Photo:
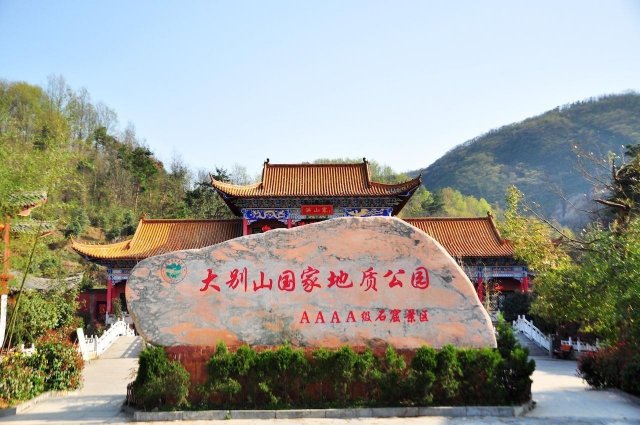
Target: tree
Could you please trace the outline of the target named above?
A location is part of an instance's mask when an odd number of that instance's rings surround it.
[[[192,189],[185,192],[184,199],[188,211],[188,215],[194,218],[209,219],[232,218],[233,215],[227,206],[213,188],[208,174],[202,171],[197,175],[197,180]],[[210,176],[219,181],[230,182],[231,178],[227,170],[220,167],[216,167],[215,172]]]
[[[423,186],[421,185],[415,192],[411,198],[404,207],[400,213],[400,217],[420,217],[437,215],[441,213],[443,205],[442,198],[439,193],[433,193],[429,191]]]
[[[439,199],[442,205],[441,210],[443,215],[449,217],[469,217],[486,216],[487,213],[493,211],[493,209],[489,203],[483,198],[477,199],[472,196],[466,196],[452,188],[447,187],[439,190]]]
[[[523,204],[524,196],[515,186],[511,186],[507,189],[506,198],[506,208],[504,214],[504,220],[498,224],[503,237],[510,240],[514,247],[516,258],[526,263],[532,271],[538,274],[557,269],[566,265],[570,259],[564,250],[557,243],[552,240],[552,229],[544,222],[536,218],[525,216],[525,208]]]
[[[640,303],[640,219],[630,220],[626,232],[619,232],[601,228],[594,228],[586,237],[590,240],[589,249],[578,253],[574,262],[547,272],[536,281],[536,291],[538,295],[533,304],[533,308],[538,314],[555,322],[578,322],[582,331],[594,333],[610,343],[621,341],[640,341],[640,311],[637,307]]]
[[[640,145],[626,145],[625,157],[630,160],[618,168],[615,163],[615,157],[611,157],[610,161],[611,169],[611,178],[610,183],[605,186],[609,195],[605,198],[596,198],[595,201],[607,207],[614,220],[614,225],[622,230],[626,227],[631,219],[637,216],[640,211]]]

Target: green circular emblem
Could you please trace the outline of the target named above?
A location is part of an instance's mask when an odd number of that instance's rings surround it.
[[[164,261],[161,270],[162,277],[164,281],[172,284],[176,284],[183,280],[187,272],[187,268],[185,262],[179,259],[175,258],[171,258]]]

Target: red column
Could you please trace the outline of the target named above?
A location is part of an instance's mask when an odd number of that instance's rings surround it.
[[[243,236],[249,234],[248,231],[248,220],[245,218],[243,218]]]
[[[290,229],[292,228],[292,219],[289,217],[287,220],[287,228]]]
[[[110,273],[109,272],[107,283],[107,305],[106,310],[107,308],[107,314],[111,314],[112,306],[112,301],[113,283],[112,278]]]
[[[484,299],[484,288],[483,279],[480,275],[477,279],[477,294],[480,302],[483,303]]]
[[[521,283],[521,292],[524,293],[528,292],[529,288],[529,280],[528,276],[524,276]]]
[[[9,243],[10,245],[10,218],[7,214],[5,221],[3,231],[3,243],[4,247],[3,260],[3,264],[2,271],[0,277],[0,294],[4,295],[8,294],[8,282],[10,278],[10,257],[11,253]]]

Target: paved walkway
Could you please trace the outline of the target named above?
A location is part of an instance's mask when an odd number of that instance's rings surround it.
[[[263,420],[200,421],[182,422],[192,424],[247,425],[258,423],[262,425],[287,425],[294,424],[317,425],[338,424],[342,425],[363,424],[388,425],[415,424],[431,425],[542,424],[590,425],[613,424],[629,424],[640,425],[640,406],[618,392],[589,390],[575,374],[576,363],[572,361],[556,360],[545,357],[535,357],[537,368],[533,378],[533,397],[538,406],[526,416],[518,418],[447,418],[439,417],[429,418],[343,419]],[[3,418],[0,422],[30,425],[43,424],[115,424],[129,422],[129,417],[120,411],[126,392],[126,386],[133,378],[141,345],[140,339],[135,337],[122,337],[98,360],[94,360],[85,368],[83,389],[64,397],[43,401],[28,411],[13,417]],[[167,422],[153,422],[158,425]]]
[[[537,403],[536,408],[529,412],[528,417],[566,417],[591,418],[635,419],[640,422],[640,404],[634,403],[630,397],[621,392],[590,389],[582,379],[576,376],[576,361],[554,359],[547,357],[535,357],[536,363],[536,369],[534,373],[532,390],[534,399]]]

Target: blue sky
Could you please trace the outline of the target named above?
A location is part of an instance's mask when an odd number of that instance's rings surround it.
[[[640,1],[355,1],[54,1],[0,1],[0,79],[45,85],[49,74],[63,75],[72,88],[86,87],[94,101],[102,101],[118,113],[121,128],[133,122],[140,138],[167,164],[176,153],[194,170],[241,164],[252,174],[257,173],[268,156],[273,163],[294,163],[328,157],[366,157],[405,171],[427,166],[456,145],[485,132],[571,102],[604,94],[640,90]]]

